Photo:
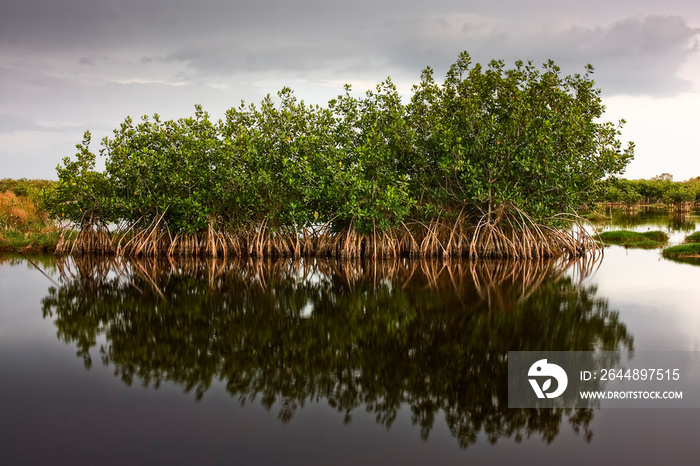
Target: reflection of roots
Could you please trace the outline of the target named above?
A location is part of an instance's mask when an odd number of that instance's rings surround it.
[[[500,260],[447,261],[435,259],[416,259],[362,260],[303,258],[298,259],[212,258],[181,258],[177,260],[156,257],[130,258],[119,256],[100,257],[87,255],[57,258],[58,268],[64,280],[69,281],[78,277],[86,278],[99,285],[112,276],[138,287],[136,282],[151,288],[163,298],[162,290],[171,278],[185,276],[205,280],[214,291],[231,280],[249,287],[268,288],[269,284],[290,280],[296,282],[320,282],[336,280],[351,289],[363,284],[369,284],[374,288],[385,285],[404,288],[414,286],[443,290],[455,294],[460,301],[473,303],[470,290],[475,290],[479,299],[490,307],[511,310],[528,297],[546,281],[561,278],[566,272],[579,282],[591,274],[600,263],[601,254],[590,254],[576,259]]]
[[[550,220],[557,228],[535,222],[522,211],[511,205],[505,205],[495,210],[470,216],[463,213],[450,217],[439,217],[426,222],[407,222],[384,232],[375,230],[363,234],[353,229],[353,222],[340,231],[334,231],[329,224],[306,227],[273,225],[266,220],[241,227],[234,231],[217,225],[215,219],[210,222],[205,231],[196,233],[172,232],[161,214],[148,223],[121,224],[112,232],[93,223],[83,226],[77,235],[62,235],[56,253],[120,255],[143,257],[167,256],[172,257],[198,256],[205,257],[264,257],[281,258],[292,257],[375,258],[424,257],[486,259],[539,259],[557,257],[576,258],[597,250],[598,246],[583,224],[584,220],[574,215],[560,215]]]

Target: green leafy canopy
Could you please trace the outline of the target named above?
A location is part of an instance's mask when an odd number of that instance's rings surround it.
[[[411,220],[420,222],[466,218],[470,221],[515,207],[538,222],[555,224],[551,216],[572,211],[591,200],[599,180],[621,172],[633,157],[633,143],[624,148],[619,140],[621,125],[601,121],[605,107],[591,77],[592,66],[582,75],[564,76],[551,60],[541,68],[519,61],[509,70],[501,60],[484,66],[473,64],[467,52],[460,54],[442,82],[435,81],[431,68],[425,68],[409,102],[404,103],[390,78],[360,98],[353,95],[349,86],[325,107],[310,106],[297,99],[289,88],[282,89],[274,100],[269,94],[258,106],[242,104],[229,110],[222,120],[215,121],[198,105],[194,117],[162,122],[159,116],[145,117],[137,124],[130,117],[102,143],[101,155],[107,159],[105,172],[95,172],[95,154],[89,151],[90,136],[88,132],[74,159],[66,158],[58,169],[59,185],[47,197],[47,205],[54,214],[80,224],[122,224],[148,226],[161,219],[171,232],[199,233],[213,226],[219,231],[264,228],[285,232],[326,224],[335,232],[350,229],[364,235],[390,231]]]

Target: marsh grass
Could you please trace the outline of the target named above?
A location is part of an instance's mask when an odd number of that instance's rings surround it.
[[[0,228],[22,231],[34,228],[39,224],[44,224],[48,222],[46,214],[40,211],[31,200],[23,196],[18,196],[11,192],[0,192]]]
[[[669,238],[667,234],[661,231],[657,231],[637,232],[625,230],[603,232],[599,234],[599,238],[606,244],[610,244],[619,245],[628,248],[652,249],[661,247],[667,243]]]
[[[19,196],[12,192],[0,192],[0,251],[25,251],[48,252],[54,249],[59,239],[59,227],[49,219],[47,213],[38,208],[34,201],[25,196]]]
[[[685,237],[685,242],[688,243],[700,243],[700,230],[695,232]]]
[[[597,212],[589,212],[591,213],[582,214],[581,217],[589,221],[590,222],[601,222],[612,219],[611,218],[611,217],[604,214],[605,213]]]
[[[664,257],[675,258],[700,258],[700,243],[687,243],[689,244],[684,244],[673,246],[663,249],[662,253]]]
[[[4,231],[0,232],[0,251],[18,251],[25,252],[29,251],[36,252],[53,252],[58,241],[59,237],[59,233],[56,229],[52,231],[27,232],[13,231]]]

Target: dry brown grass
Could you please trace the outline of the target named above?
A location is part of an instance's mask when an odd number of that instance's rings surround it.
[[[41,216],[33,202],[24,197],[18,196],[8,190],[7,192],[0,193],[0,224],[5,229],[23,230],[28,226],[30,222],[40,220]]]
[[[30,250],[41,251],[52,251],[56,243],[58,234],[58,227],[50,220],[45,212],[39,209],[33,201],[26,197],[16,195],[11,191],[0,192],[0,250],[7,251],[26,251]]]

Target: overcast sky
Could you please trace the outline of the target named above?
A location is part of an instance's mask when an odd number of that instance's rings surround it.
[[[93,151],[99,151],[99,141],[127,117],[158,113],[166,119],[191,116],[198,102],[217,119],[242,100],[255,102],[287,85],[306,102],[322,104],[341,92],[345,82],[362,93],[390,75],[408,101],[411,86],[419,81],[421,69],[430,65],[439,79],[464,49],[479,63],[502,58],[509,67],[519,58],[540,63],[552,58],[566,74],[581,73],[588,62],[595,67],[594,78],[607,106],[606,121],[628,120],[622,138],[636,142],[636,156],[624,176],[631,178],[648,178],[666,171],[681,181],[700,174],[700,2],[688,0],[587,0],[472,1],[434,0],[427,1],[251,0],[237,1],[215,0],[0,0],[0,177],[56,178],[55,168],[65,155],[73,155],[85,129],[93,133]]]

